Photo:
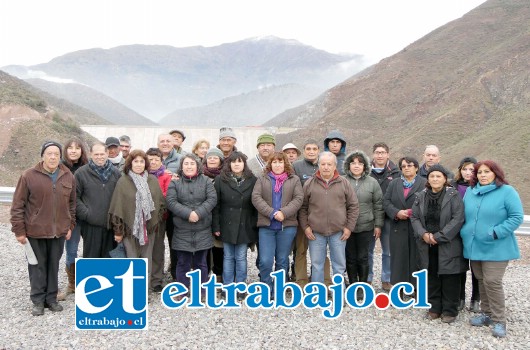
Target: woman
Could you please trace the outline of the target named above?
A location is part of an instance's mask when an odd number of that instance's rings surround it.
[[[412,207],[417,193],[425,188],[426,179],[418,175],[419,163],[414,157],[404,157],[399,160],[398,164],[402,173],[400,177],[391,181],[385,193],[383,201],[385,212],[392,221],[390,227],[390,237],[389,241],[390,245],[391,264],[391,284],[395,284],[401,282],[408,282],[415,285],[412,273],[418,270],[417,245],[410,219],[412,215]]]
[[[68,294],[75,293],[75,260],[77,256],[78,249],[81,236],[80,231],[81,227],[80,222],[76,222],[76,225],[72,231],[70,239],[66,240],[65,247],[66,253],[65,264],[66,262],[65,270],[67,274],[68,282],[68,286],[64,292],[59,292],[57,298],[60,301],[65,300]],[[75,137],[70,139],[64,144],[62,152],[62,162],[71,172],[73,174],[82,166],[88,163],[88,158],[85,144],[80,138]]]
[[[203,174],[210,178],[213,183],[215,178],[219,175],[223,166],[224,158],[223,152],[219,149],[214,147],[208,150],[202,164]],[[207,259],[208,265],[208,271],[214,273],[218,282],[222,282],[223,266],[224,255],[223,248],[223,244],[219,237],[214,236],[214,246],[208,253]]]
[[[477,277],[481,299],[481,314],[470,319],[471,326],[493,325],[491,334],[496,337],[506,337],[506,329],[505,299],[503,287],[503,277],[509,260],[521,258],[514,231],[522,224],[524,215],[522,204],[517,191],[506,181],[504,173],[498,164],[490,160],[477,162],[474,167],[474,173],[464,198],[465,220],[461,233],[464,245],[464,256],[471,261],[471,267]]]
[[[163,216],[163,222],[159,225],[159,229],[154,237],[153,242],[151,276],[151,286],[153,287],[153,291],[158,293],[162,291],[163,287],[165,251],[164,236],[166,229],[166,221],[168,216],[166,211]],[[159,185],[165,199],[167,194],[167,190],[173,176],[165,172],[165,167],[162,162],[162,152],[157,148],[151,148],[146,152],[149,162],[149,167],[148,172],[157,178]]]
[[[459,311],[460,289],[461,274],[467,270],[468,263],[464,260],[462,242],[459,232],[464,220],[463,203],[458,191],[448,185],[447,178],[447,170],[440,165],[436,164],[428,168],[426,189],[420,192],[413,204],[411,221],[417,240],[420,263],[420,269],[428,269],[428,302],[432,305],[425,318],[432,320],[440,318],[443,323],[451,323],[455,321]]]
[[[212,180],[203,175],[197,159],[193,154],[187,154],[182,157],[180,161],[179,179],[171,182],[169,186],[166,199],[168,208],[173,214],[174,232],[171,248],[177,251],[176,281],[189,287],[189,278],[185,275],[193,267],[201,270],[201,279],[203,283],[208,282],[207,258],[207,251],[213,247],[212,228],[212,211],[217,202],[217,198]]]
[[[270,272],[284,270],[285,280],[288,280],[289,256],[298,225],[297,214],[303,202],[303,191],[299,177],[295,175],[294,170],[286,155],[282,152],[275,152],[269,159],[262,175],[257,181],[252,194],[252,202],[258,211],[259,243],[259,268],[262,281],[270,286],[271,295],[273,291],[273,281]]]
[[[114,190],[109,210],[109,225],[114,229],[114,238],[117,243],[123,242],[128,258],[148,258],[148,267],[152,267],[152,254],[154,237],[163,223],[163,217],[165,210],[165,200],[157,179],[152,175],[148,175],[149,161],[145,152],[141,150],[132,150],[126,160],[123,169],[124,175],[118,181]],[[149,268],[149,282],[151,275],[151,268]]]
[[[454,180],[450,181],[450,185],[457,190],[462,198],[463,198],[472,178],[474,170],[474,166],[478,161],[472,157],[466,157],[461,160],[456,174]],[[478,287],[478,281],[472,269],[471,271],[472,279],[472,291],[469,310],[473,312],[480,312],[480,295]],[[460,298],[459,311],[465,307],[465,291],[467,276],[467,271],[461,274],[461,283]]]
[[[348,239],[346,243],[346,269],[348,276],[349,283],[364,282],[368,282],[369,266],[368,258],[369,246],[373,236],[377,240],[381,234],[381,230],[384,224],[383,196],[381,188],[377,180],[370,176],[371,168],[369,158],[364,152],[357,150],[347,156],[344,163],[344,168],[345,178],[348,179],[355,191],[359,202],[359,214],[354,231]]]
[[[247,276],[247,252],[248,244],[257,241],[257,213],[251,201],[252,192],[256,179],[248,167],[246,155],[235,150],[225,161],[220,176],[216,177],[214,185],[217,196],[217,204],[213,213],[213,232],[223,243],[224,254],[223,269],[223,283],[228,284],[235,282],[246,282]]]
[[[200,140],[196,141],[192,149],[192,153],[196,155],[200,160],[202,163],[210,147],[210,144],[208,140],[204,139],[198,139]]]

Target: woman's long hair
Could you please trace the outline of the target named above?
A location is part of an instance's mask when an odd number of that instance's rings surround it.
[[[62,154],[63,156],[62,161],[67,167],[71,169],[74,165],[71,159],[68,158],[67,151],[68,147],[72,145],[78,145],[81,149],[81,155],[77,163],[80,166],[84,165],[88,163],[87,146],[83,140],[77,137],[72,137],[64,143]]]
[[[483,160],[485,161],[480,161],[475,164],[474,168],[473,175],[470,181],[470,186],[474,187],[478,182],[477,173],[480,166],[484,165],[488,167],[495,175],[494,181],[498,187],[500,187],[505,184],[509,184],[505,177],[504,171],[502,169],[497,163],[491,160]]]
[[[254,175],[249,168],[247,162],[248,157],[243,153],[239,151],[234,151],[226,158],[224,160],[220,175],[222,180],[227,182],[231,180],[230,179],[232,174],[231,163],[237,161],[235,160],[240,160],[244,162],[244,167],[242,175],[243,178],[249,178]]]

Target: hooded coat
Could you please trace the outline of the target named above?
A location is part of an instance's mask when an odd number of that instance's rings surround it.
[[[371,231],[376,227],[383,228],[385,215],[383,208],[383,196],[381,188],[376,180],[370,176],[371,169],[369,157],[363,152],[358,150],[349,154],[345,159],[343,167],[345,178],[349,181],[356,193],[359,204],[359,213],[354,232],[360,232]],[[355,179],[350,169],[350,164],[355,157],[361,157],[364,167],[364,171],[359,179]]]
[[[194,252],[209,249],[213,247],[212,227],[212,212],[217,202],[217,195],[212,181],[206,176],[202,174],[201,166],[198,166],[198,174],[190,178],[185,176],[180,165],[179,176],[179,180],[172,180],[168,188],[166,200],[168,209],[173,213],[172,217],[174,225],[174,230],[172,244],[172,249],[179,251]],[[194,223],[189,221],[189,217],[192,211],[195,211],[199,217],[198,221]]]
[[[334,139],[337,139],[341,141],[342,145],[340,150],[338,154],[335,154],[337,158],[337,171],[338,171],[340,175],[344,175],[344,172],[343,165],[346,154],[346,143],[344,135],[339,131],[337,130],[331,130],[333,131],[329,132],[324,141],[324,151],[330,151],[329,148],[329,142]]]

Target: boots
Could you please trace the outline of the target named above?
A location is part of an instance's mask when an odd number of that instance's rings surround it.
[[[75,293],[75,265],[73,262],[70,266],[66,266],[65,269],[68,279],[68,285],[65,291],[63,292],[59,292],[57,296],[57,300],[60,301],[64,301],[68,295]]]

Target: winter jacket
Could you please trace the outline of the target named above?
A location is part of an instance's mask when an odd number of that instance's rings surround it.
[[[285,218],[282,223],[283,227],[298,226],[297,214],[303,202],[303,188],[297,175],[290,175],[283,184],[281,189],[282,197],[282,202],[280,210],[283,214]],[[257,227],[267,227],[271,224],[271,220],[275,211],[272,206],[272,181],[268,174],[258,178],[252,194],[252,201],[258,212],[258,218]]]
[[[249,169],[251,170],[255,177],[259,178],[259,177],[263,175],[265,166],[266,166],[267,162],[262,160],[260,156],[256,155],[248,160],[247,164]]]
[[[327,236],[334,234],[346,228],[353,232],[355,228],[357,219],[359,214],[359,204],[355,192],[348,181],[339,175],[337,171],[328,183],[320,176],[320,172],[318,170],[315,175],[305,183],[303,187],[304,195],[303,203],[299,212],[299,221],[302,229],[309,227],[315,232]]]
[[[372,169],[370,176],[377,180],[381,188],[383,195],[384,195],[391,181],[396,178],[400,177],[401,173],[399,169],[393,162],[389,160],[383,172],[381,173],[376,172]]]
[[[78,219],[91,225],[108,228],[108,213],[110,204],[115,187],[121,175],[117,167],[112,167],[112,173],[107,183],[103,183],[100,179],[97,173],[87,164],[77,170],[75,174],[76,181],[77,203],[77,215]]]
[[[461,230],[461,234],[464,245],[464,256],[470,260],[485,261],[505,261],[520,258],[520,253],[514,231],[522,224],[524,217],[523,207],[517,191],[511,185],[503,185],[499,187],[494,183],[483,186],[479,184],[468,188],[464,197],[465,222]]]
[[[16,187],[11,206],[11,230],[18,236],[25,236],[35,238],[53,238],[65,236],[67,232],[75,227],[76,219],[76,209],[75,204],[76,198],[74,177],[65,165],[59,163],[57,178],[55,184],[43,168],[42,160],[36,166],[25,171],[20,177]]]
[[[463,202],[457,190],[451,187],[447,187],[441,205],[439,232],[432,232],[435,240],[438,244],[438,274],[458,274],[466,271],[468,267],[468,262],[464,259],[462,240],[460,236],[460,229],[464,221],[464,209]],[[426,205],[425,200],[427,188],[418,193],[412,207],[412,214],[411,221],[417,241],[420,264],[420,269],[428,269],[429,265],[429,246],[423,239],[424,232],[427,232],[425,219],[426,211]]]
[[[165,166],[167,170],[171,171],[173,173],[178,173],[180,169],[180,163],[181,155],[177,153],[175,149],[172,149],[168,156],[164,159],[162,161],[163,165]]]
[[[342,145],[340,150],[338,154],[335,154],[337,158],[337,171],[338,171],[340,175],[344,175],[344,170],[343,165],[346,154],[346,143],[345,138],[341,132],[337,130],[331,130],[333,131],[329,132],[324,141],[324,151],[329,151],[329,142],[334,139],[337,139],[341,141]]]
[[[220,175],[215,178],[214,185],[217,196],[217,204],[213,211],[213,217],[212,232],[221,232],[220,241],[232,244],[238,244],[258,242],[257,216],[257,212],[252,204],[251,199],[253,189],[256,182],[256,177],[254,176],[247,178],[238,185],[235,180],[231,179],[226,182]]]
[[[307,180],[311,178],[316,172],[318,169],[318,160],[314,163],[304,158],[296,161],[293,164],[293,168],[295,171],[296,175],[300,178],[301,184],[303,186]]]
[[[350,183],[354,189],[359,203],[359,214],[354,232],[360,232],[371,231],[376,227],[383,228],[385,215],[383,208],[383,198],[381,188],[376,180],[369,176],[371,170],[369,158],[363,151],[354,151],[345,158],[344,165],[344,169],[345,177]],[[359,179],[355,179],[350,170],[350,164],[353,158],[361,156],[365,167],[363,173]]]
[[[212,212],[217,202],[217,197],[213,183],[206,175],[199,174],[191,179],[183,176],[182,170],[179,170],[179,180],[172,180],[169,186],[166,197],[167,207],[173,213],[174,233],[171,248],[177,250],[191,252],[199,251],[209,249],[213,246],[212,228]],[[193,210],[200,218],[196,223],[189,222],[189,216]]]

